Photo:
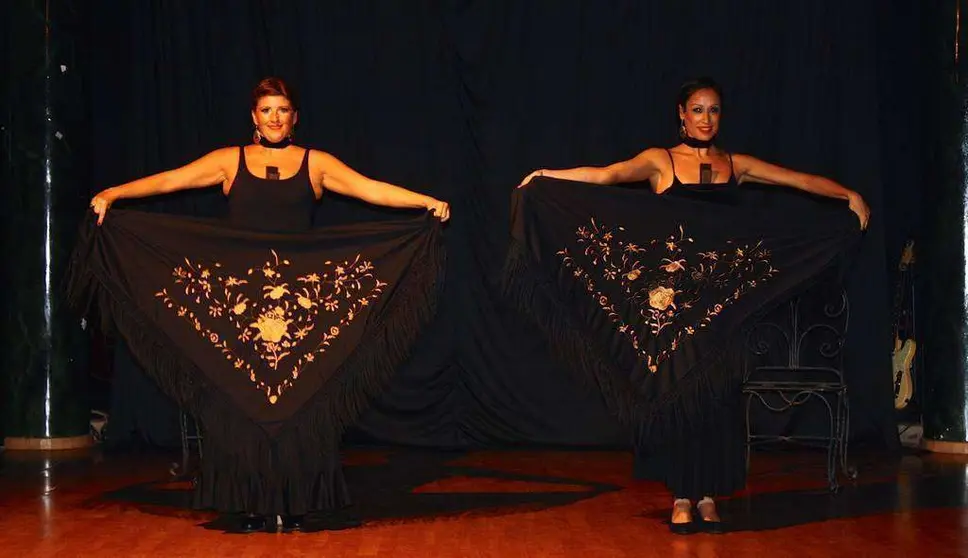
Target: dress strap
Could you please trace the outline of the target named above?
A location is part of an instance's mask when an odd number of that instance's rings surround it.
[[[240,145],[239,150],[239,160],[237,172],[236,176],[240,176],[244,172],[248,172],[245,156],[245,147]]]
[[[304,172],[308,173],[308,162],[309,158],[310,150],[309,148],[305,148],[304,152],[304,156],[300,166],[300,168],[297,174],[300,174]]]
[[[678,178],[676,171],[674,159],[670,149],[666,148],[665,150],[670,160],[672,168],[672,180],[670,184],[670,188],[677,183],[681,183]]]
[[[672,166],[673,176],[675,177],[676,175],[674,159],[672,155],[670,150],[667,147],[665,150],[670,160],[670,162]]]
[[[733,164],[732,154],[728,152],[727,156],[728,155],[730,166],[730,180],[734,180],[735,178],[735,174]]]

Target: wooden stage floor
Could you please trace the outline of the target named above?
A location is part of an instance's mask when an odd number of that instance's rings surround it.
[[[30,556],[227,556],[250,557],[318,556],[465,557],[686,557],[751,556],[759,558],[791,556],[885,557],[896,556],[968,556],[968,457],[910,453],[900,456],[861,454],[853,456],[861,477],[834,495],[825,490],[824,454],[810,451],[754,453],[748,489],[719,505],[731,531],[725,534],[672,535],[666,525],[671,499],[660,484],[630,480],[631,458],[626,451],[501,451],[435,452],[392,448],[348,450],[344,456],[347,478],[356,501],[352,507],[328,516],[311,518],[305,533],[233,533],[235,519],[189,508],[190,483],[171,480],[169,469],[178,456],[161,453],[106,453],[95,450],[80,455],[0,453],[0,556],[20,558]]]

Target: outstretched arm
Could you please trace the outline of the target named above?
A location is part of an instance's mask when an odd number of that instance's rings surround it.
[[[185,189],[207,187],[222,183],[226,180],[227,173],[226,169],[231,167],[231,161],[237,152],[237,148],[223,148],[212,152],[184,166],[152,175],[124,184],[105,189],[94,196],[91,202],[92,209],[98,216],[97,225],[101,224],[110,206],[119,199],[141,198]]]
[[[526,186],[533,178],[541,176],[601,185],[608,185],[620,183],[642,181],[648,179],[660,170],[655,159],[662,150],[651,148],[640,153],[633,158],[602,167],[579,167],[567,169],[542,169],[532,172],[522,180],[518,187]]]
[[[376,205],[401,208],[427,208],[443,221],[448,221],[450,214],[450,209],[447,203],[426,195],[420,194],[392,184],[371,179],[357,172],[330,154],[319,151],[312,151],[310,161],[311,169],[320,184],[326,189]]]
[[[780,166],[765,162],[748,155],[733,155],[733,162],[737,178],[740,182],[749,181],[792,187],[815,194],[827,197],[848,200],[850,209],[858,216],[862,229],[867,229],[870,213],[870,209],[860,194],[843,186],[832,180],[825,177],[794,171]]]

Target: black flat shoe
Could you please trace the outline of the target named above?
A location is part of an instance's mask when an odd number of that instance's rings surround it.
[[[724,529],[723,522],[720,520],[714,521],[705,519],[698,507],[698,505],[693,514],[694,522],[700,531],[711,534],[724,534]]]
[[[695,525],[695,520],[684,523],[675,523],[669,522],[669,529],[671,533],[678,535],[690,535],[696,532]]]
[[[699,530],[706,533],[713,534],[723,534],[725,531],[722,521],[711,521],[704,518],[699,514],[698,521],[694,521],[699,526]]]
[[[696,532],[696,512],[692,509],[688,499],[680,498],[675,501],[673,508],[673,517],[677,516],[677,512],[689,512],[689,522],[674,523],[670,517],[668,525],[671,533],[679,535],[688,535]]]
[[[302,515],[282,515],[282,530],[285,532],[289,532],[301,530],[303,526],[304,516]]]
[[[266,520],[265,516],[259,515],[245,515],[242,520],[241,528],[242,532],[248,533],[260,531],[264,531],[266,526]]]

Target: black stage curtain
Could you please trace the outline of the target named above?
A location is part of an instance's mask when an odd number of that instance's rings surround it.
[[[497,283],[508,242],[510,192],[532,169],[608,163],[650,147],[676,143],[675,92],[685,77],[713,75],[725,88],[722,146],[794,168],[829,176],[864,194],[876,215],[849,279],[852,314],[848,361],[854,435],[890,445],[896,443],[890,385],[889,262],[885,200],[898,185],[891,172],[911,118],[891,119],[881,101],[904,102],[904,94],[881,95],[900,70],[877,46],[898,27],[900,9],[875,0],[788,2],[754,0],[650,1],[556,0],[538,3],[507,0],[320,1],[316,0],[146,0],[137,2],[95,2],[90,5],[94,190],[188,162],[215,147],[245,143],[251,134],[248,92],[260,77],[279,74],[297,86],[302,100],[297,142],[331,152],[365,174],[450,200],[454,218],[445,231],[449,277],[436,322],[427,330],[417,353],[349,436],[353,439],[441,447],[537,445],[626,445],[628,438],[594,391],[579,388],[553,360],[542,340],[502,300]],[[137,208],[198,215],[219,215],[226,205],[217,189],[128,204]],[[330,195],[318,206],[317,223],[338,223],[387,218],[394,214]],[[126,412],[112,417],[111,432],[120,437],[138,420],[129,401]],[[892,53],[906,52],[902,38],[893,35]],[[114,398],[149,397],[140,389]],[[116,368],[115,376],[131,373],[129,364]]]

